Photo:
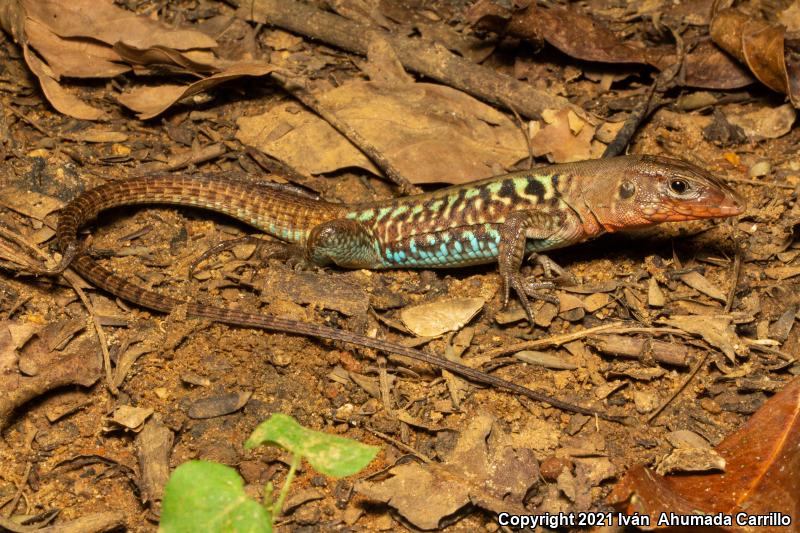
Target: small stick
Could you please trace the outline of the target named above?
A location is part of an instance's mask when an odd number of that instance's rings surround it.
[[[386,434],[367,426],[363,428],[378,437],[387,441],[399,449],[416,457],[424,463],[429,464],[433,462],[430,458],[420,452],[396,439]]]
[[[576,332],[551,337],[544,339],[540,339],[522,342],[502,347],[484,352],[481,355],[493,358],[502,355],[528,349],[533,349],[552,346],[559,346],[568,342],[594,335],[625,333],[677,334],[686,336],[687,333],[679,329],[663,327],[628,327],[621,323],[611,323]]]
[[[536,89],[530,85],[463,58],[436,44],[392,34],[376,28],[353,22],[342,17],[293,0],[228,0],[232,4],[243,7],[239,12],[256,22],[267,23],[360,55],[366,55],[370,40],[370,31],[380,31],[389,40],[401,63],[405,68],[470,94],[489,103],[505,106],[505,102],[513,101],[518,111],[525,117],[536,118],[546,109],[566,107],[585,117],[585,112],[565,98]]]
[[[602,156],[603,158],[616,156],[622,154],[630,142],[641,123],[662,104],[653,102],[653,97],[656,91],[663,92],[671,85],[673,81],[684,69],[685,49],[682,38],[676,31],[671,29],[673,35],[676,40],[677,56],[675,64],[661,72],[651,85],[640,103],[632,112],[614,139],[606,148]]]
[[[516,123],[525,139],[528,152],[529,163],[528,164],[528,170],[534,168],[534,157],[532,141],[529,130],[522,119],[519,114],[511,103],[505,103],[506,107],[511,110],[515,118]]]
[[[789,184],[769,182],[764,182],[756,180],[744,178],[730,177],[725,177],[724,180],[727,181],[746,184],[755,186],[768,187],[775,187],[789,190],[793,190],[797,187]]]
[[[662,413],[665,408],[682,392],[704,364],[708,356],[707,350],[680,386],[678,386],[673,392],[647,419],[648,424],[649,424]]]
[[[731,311],[735,294],[737,289],[740,276],[742,262],[741,257],[741,253],[737,252],[735,255],[732,270],[732,279],[731,286],[728,293],[724,310],[725,314]]]

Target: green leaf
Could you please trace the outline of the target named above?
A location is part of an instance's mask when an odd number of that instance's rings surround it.
[[[364,468],[375,456],[381,448],[363,444],[353,440],[307,429],[290,416],[277,413],[257,427],[244,445],[247,450],[266,443],[274,443],[295,454],[301,455],[318,471],[329,476],[339,478],[355,474]]]
[[[217,463],[202,461],[190,461],[179,466],[172,474],[165,488],[159,531],[163,533],[188,533],[202,531],[212,533],[271,533],[272,529],[271,521],[266,509],[245,494],[242,479],[234,469]]]

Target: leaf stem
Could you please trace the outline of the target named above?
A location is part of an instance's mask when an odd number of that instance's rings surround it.
[[[288,494],[290,484],[291,484],[294,479],[297,469],[301,463],[302,457],[300,454],[293,454],[289,470],[283,485],[279,494],[278,499],[275,503],[272,512],[274,518],[281,514],[284,502]]]
[[[273,503],[274,485],[270,480],[265,486],[262,505],[264,506],[269,517],[270,523],[274,525],[273,507]]]

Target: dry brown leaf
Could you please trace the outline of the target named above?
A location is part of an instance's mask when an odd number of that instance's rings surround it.
[[[116,131],[96,129],[86,129],[71,135],[70,138],[79,141],[90,143],[118,143],[125,142],[129,138],[127,134],[120,131]]]
[[[266,75],[275,70],[275,67],[266,63],[256,61],[234,64],[223,71],[188,85],[166,85],[151,87],[138,87],[118,96],[118,101],[127,107],[137,112],[140,119],[145,120],[156,116],[168,109],[179,100],[202,92],[223,83],[237,78],[250,76],[255,77]]]
[[[727,315],[708,316],[688,315],[675,315],[658,321],[687,332],[699,335],[708,343],[720,349],[730,361],[735,363],[736,353],[747,353],[747,348],[741,341],[735,332],[732,323],[732,317]]]
[[[107,118],[106,112],[88,104],[65,90],[58,82],[55,75],[46,63],[41,61],[27,46],[23,46],[23,54],[26,62],[40,82],[44,94],[56,110],[66,115],[85,120],[102,120]]]
[[[173,28],[145,16],[139,15],[115,6],[111,0],[20,0],[4,2],[0,7],[0,23],[22,47],[26,63],[39,80],[46,98],[60,113],[86,120],[102,120],[107,118],[105,112],[81,100],[67,91],[59,82],[62,76],[85,78],[95,77],[108,78],[130,70],[130,65],[124,64],[122,57],[109,46],[123,41],[130,49],[158,49],[165,55],[179,56],[182,62],[189,65],[183,72],[206,72],[210,69],[199,60],[210,61],[211,53],[208,49],[216,47],[216,40],[196,30]],[[181,54],[177,50],[188,51]]]
[[[381,481],[359,483],[355,489],[369,498],[388,503],[419,529],[434,529],[440,527],[459,510],[470,503],[495,512],[525,512],[522,502],[531,486],[537,483],[539,475],[538,465],[531,449],[513,447],[509,436],[500,430],[491,416],[483,414],[474,418],[466,429],[460,435],[455,447],[444,464],[431,463],[423,465],[412,463],[395,467],[390,470],[391,477]]]
[[[385,35],[375,32],[370,41],[367,52],[368,62],[362,66],[362,70],[368,75],[371,81],[392,84],[396,83],[402,85],[408,83],[413,83],[414,78],[407,73],[398,57],[389,40]]]
[[[654,47],[632,46],[620,40],[614,34],[590,17],[573,8],[544,8],[533,4],[518,13],[513,13],[492,0],[482,0],[475,3],[467,15],[467,19],[473,23],[500,34],[506,33],[532,42],[539,46],[545,41],[566,54],[584,60],[620,64],[631,63],[650,64],[661,70],[672,67],[677,61],[673,45]],[[745,69],[711,43],[700,41],[687,52],[682,64],[681,81],[688,86],[715,89],[731,89],[743,87],[754,81]],[[653,10],[660,14],[684,5],[687,9],[697,9],[697,2],[686,2],[679,4],[669,2],[664,5],[659,5]],[[706,19],[700,12],[688,14],[697,21]]]
[[[563,109],[556,112],[552,112],[549,117],[549,123],[536,133],[531,140],[532,149],[535,156],[546,155],[551,162],[558,163],[577,161],[590,159],[592,155],[592,141],[594,134],[594,127],[585,123],[576,134],[570,124],[575,121],[571,117],[579,118],[570,110]]]
[[[153,408],[136,407],[128,405],[120,405],[115,410],[111,417],[106,420],[106,430],[109,431],[116,429],[119,427],[125,428],[137,433],[143,429],[146,421],[154,412]]]
[[[749,74],[748,70],[712,43],[705,41],[701,41],[685,55],[683,67],[685,73],[683,83],[687,86],[707,89],[728,90],[744,87],[754,82],[754,78]],[[673,45],[665,49],[647,49],[648,62],[660,70],[664,70],[674,65],[677,60]]]
[[[612,63],[645,63],[644,50],[625,44],[618,39],[615,34],[590,17],[573,8],[551,7],[547,8],[532,4],[517,12],[512,12],[497,2],[483,0],[473,4],[465,17],[471,24],[500,33],[504,33],[539,44],[545,41],[566,54],[582,60]]]
[[[71,39],[61,37],[52,32],[48,27],[35,19],[27,18],[25,22],[25,32],[28,44],[40,54],[52,71],[56,80],[63,76],[82,78],[110,78],[130,70],[130,66],[120,63],[120,58],[112,49],[107,46],[85,38]]]
[[[797,518],[800,511],[800,453],[796,453],[800,446],[800,377],[795,377],[782,391],[769,400],[737,431],[729,436],[714,449],[726,462],[725,472],[693,475],[661,476],[641,465],[631,469],[614,488],[608,499],[609,503],[628,514],[646,515],[650,517],[650,529],[654,529],[660,517],[675,515],[688,515],[700,520],[704,514],[708,519],[729,520],[731,525],[720,524],[717,528],[703,528],[703,531],[729,532],[790,533],[800,531]],[[766,523],[760,526],[736,523],[736,518],[755,518],[759,516],[768,519],[783,519],[782,525]],[[698,531],[698,527],[680,528],[666,528],[662,526],[663,531]]]
[[[794,107],[800,107],[800,64],[792,58],[792,50],[785,42],[786,30],[783,25],[755,17],[737,8],[727,8],[716,13],[709,28],[710,34],[715,43],[747,66],[759,81],[775,91],[788,95]]]
[[[461,183],[496,174],[493,165],[510,166],[528,155],[524,136],[511,120],[492,108],[459,91],[444,86],[422,83],[389,86],[373,82],[352,82],[319,96],[323,104],[375,146],[411,183]],[[354,166],[378,172],[369,160],[326,122],[292,104],[278,106],[261,115],[239,118],[237,137],[243,144],[251,145],[297,169],[314,175]]]
[[[470,321],[483,307],[486,300],[482,298],[450,298],[433,302],[403,308],[400,313],[400,317],[404,325],[416,335],[424,337],[431,337],[440,335],[449,331],[456,331]]]
[[[47,215],[64,206],[64,202],[54,197],[33,191],[27,190],[13,186],[6,186],[0,189],[0,205],[34,219],[42,221]]]
[[[166,24],[115,6],[111,0],[22,0],[22,5],[28,17],[38,20],[48,27],[53,32],[62,37],[88,37],[112,45],[119,41],[140,48],[147,48],[158,45],[179,50],[214,48],[217,44],[214,39],[197,30],[172,28]]]
[[[624,63],[645,63],[644,49],[636,48],[622,42],[610,31],[592,18],[575,10],[558,7],[544,8],[531,4],[523,11],[512,16],[508,28],[509,33],[518,37],[538,40],[543,39],[563,52],[573,57],[584,60],[619,64]]]
[[[780,280],[786,279],[800,275],[800,266],[788,266],[784,267],[769,267],[764,269],[764,273],[769,277],[773,279]]]
[[[156,67],[160,70],[169,70],[173,72],[193,74],[212,74],[221,71],[221,63],[210,50],[193,50],[184,52],[163,46],[154,46],[147,48],[139,48],[123,42],[116,42],[113,47],[113,51],[123,60],[135,65],[151,66]]]
[[[725,303],[727,298],[725,293],[713,284],[703,275],[696,271],[691,271],[681,275],[680,278],[682,282],[700,292],[712,298]]]
[[[513,354],[513,357],[530,364],[541,366],[551,369],[559,369],[572,370],[578,368],[574,361],[555,354],[538,351],[528,350],[524,350]]]
[[[750,140],[754,142],[781,137],[790,131],[795,120],[797,113],[791,104],[785,104],[777,107],[760,106],[756,109],[739,112],[725,112],[725,118],[732,124],[740,127]]]

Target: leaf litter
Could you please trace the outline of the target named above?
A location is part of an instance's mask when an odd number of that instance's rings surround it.
[[[410,448],[418,454],[429,453],[462,476],[477,472],[481,481],[486,464],[507,464],[491,442],[481,443],[486,427],[468,433],[464,422],[473,418],[477,403],[496,417],[488,440],[511,427],[509,436],[515,454],[532,449],[534,461],[556,466],[545,476],[552,485],[532,485],[521,512],[586,509],[599,503],[614,479],[630,463],[660,464],[664,473],[721,467],[708,448],[694,441],[664,449],[666,428],[688,426],[714,443],[731,433],[796,371],[797,328],[798,209],[793,190],[800,183],[796,154],[795,112],[789,104],[779,105],[758,84],[739,92],[707,92],[690,107],[661,106],[634,140],[633,151],[676,154],[708,168],[746,193],[753,208],[735,224],[686,224],[681,233],[668,228],[630,242],[625,237],[556,253],[582,281],[583,292],[559,291],[561,305],[537,304],[536,328],[529,330],[512,317],[500,329],[491,312],[473,318],[465,343],[454,339],[452,349],[472,363],[563,395],[595,398],[606,408],[651,413],[673,389],[672,409],[632,433],[537,405],[523,404],[460,380],[457,402],[448,397],[452,380],[433,381],[420,369],[359,360],[339,347],[198,324],[164,347],[159,339],[153,357],[113,355],[122,370],[114,380],[132,400],[164,417],[177,438],[170,464],[179,458],[220,457],[258,472],[248,489],[257,492],[281,466],[242,455],[228,443],[241,441],[240,425],[253,427],[266,411],[296,409],[319,425],[369,440],[364,423],[375,424],[395,442],[383,445],[389,454]],[[79,162],[80,186],[98,183],[92,176],[126,179],[125,164],[203,165],[203,170],[257,173],[261,172],[247,157],[236,158],[233,121],[284,105],[278,98],[261,97],[220,109],[199,96],[217,83],[239,76],[273,74],[277,66],[312,73],[316,95],[347,87],[349,83],[406,85],[416,90],[431,84],[414,82],[378,41],[369,53],[369,63],[309,43],[307,37],[266,26],[260,29],[258,45],[268,44],[265,56],[247,56],[248,35],[239,49],[222,44],[225,16],[189,10],[183,29],[156,24],[174,38],[170,31],[214,27],[219,44],[185,49],[183,43],[141,40],[110,41],[54,27],[12,9],[3,26],[30,32],[21,53],[41,75],[45,96],[74,105],[71,115],[113,117],[107,129],[93,130],[80,121],[67,122],[41,105],[23,82],[3,86],[11,91],[7,161],[14,188],[7,188],[1,215],[3,226],[21,226],[36,244],[52,235],[49,207],[35,199],[40,185],[73,181]],[[688,49],[684,78],[676,82],[687,97],[697,94],[685,87],[717,83],[710,88],[734,87],[753,80],[707,38],[707,3],[646,2],[623,7],[590,5],[581,12],[609,22],[607,34],[587,32],[581,41],[551,36],[541,51],[514,50],[514,63],[500,59],[509,47],[488,41],[477,56],[489,68],[529,77],[529,83],[581,104],[582,108],[545,106],[532,122],[484,112],[467,116],[477,99],[468,101],[459,112],[481,134],[500,127],[514,140],[504,156],[482,153],[482,169],[493,175],[528,157],[527,136],[538,163],[599,155],[634,109],[644,83],[650,83],[643,66],[609,68],[574,62],[562,54],[553,59],[551,47],[560,42],[566,55],[602,51],[606,43],[633,41],[660,68],[675,60],[667,27],[680,27]],[[310,271],[307,291],[272,301],[269,287],[253,286],[243,261],[209,274],[208,298],[270,302],[270,311],[291,311],[291,317],[340,323],[380,336],[410,300],[485,297],[478,287],[498,284],[492,269],[444,275],[429,272],[370,273],[369,299],[352,292],[336,304],[323,278]],[[141,271],[128,269],[128,256],[109,259],[121,271],[166,290],[176,272],[174,256],[158,256],[158,245],[168,242],[171,252],[188,239],[202,247],[219,227],[174,215],[174,209],[146,216],[147,225],[158,225],[166,217],[168,229],[157,230]],[[61,290],[54,296],[47,283],[0,278],[2,312],[19,315],[26,325],[66,311],[72,317],[86,314]],[[108,410],[109,402],[81,400],[54,417],[33,445],[62,457],[73,445],[95,438],[96,424]],[[485,483],[421,520],[440,525],[462,519],[465,527],[489,527],[490,516],[469,512],[462,502],[482,501],[483,509],[517,509],[516,497],[524,483],[500,483],[511,503],[499,505]],[[383,184],[353,168],[369,168],[372,163],[333,167],[336,176],[307,178],[321,194],[358,202],[387,194]],[[17,362],[18,350],[3,350],[3,372],[11,389],[17,382],[31,382],[50,372],[51,345],[32,338],[25,349],[48,352]],[[702,276],[642,271],[641,254],[702,256],[710,271]],[[11,443],[8,463],[24,471],[29,413],[36,416],[38,401],[16,408],[21,423],[10,425],[4,437]],[[183,139],[180,147],[158,138],[156,124],[124,122],[109,96],[122,87],[141,117],[164,115],[170,140]],[[221,421],[189,419],[199,395],[225,401],[225,390],[252,390],[217,414],[228,413]],[[541,343],[536,350],[565,345],[570,358],[555,350],[527,354],[535,366],[484,354],[524,338]],[[436,161],[420,160],[424,180],[447,182],[471,177],[474,167],[442,169]],[[397,526],[387,514],[372,516],[371,506],[343,502],[358,527]],[[422,16],[462,36],[461,20],[447,5]],[[145,313],[125,311],[124,319],[106,327],[146,329],[162,324]],[[714,137],[704,131],[720,114],[744,136]],[[447,451],[448,426],[462,431],[466,457]],[[450,487],[434,465],[417,473],[433,487]],[[106,488],[78,469],[76,494]],[[88,347],[76,358],[84,385],[101,370],[85,363]],[[350,378],[320,380],[326,364],[347,366]],[[300,508],[323,513],[307,523],[325,526],[319,516],[340,516],[335,508],[310,503]],[[594,329],[608,320],[628,320],[616,338]],[[80,77],[117,77],[104,88],[81,86]],[[583,27],[577,12],[556,13],[557,24]],[[377,20],[394,29],[398,9],[358,20]],[[128,243],[124,223],[110,229],[111,242]],[[451,131],[468,136],[469,128],[451,126],[445,120],[439,135],[447,138]],[[434,144],[440,155],[467,141],[455,134],[451,144]],[[608,437],[608,446],[587,446],[587,434]],[[142,518],[139,502],[113,502]],[[126,25],[157,18],[126,12]],[[278,139],[293,128],[279,124],[269,132]],[[452,98],[440,97],[439,114],[447,114]],[[418,31],[434,39],[450,39],[436,30]],[[367,311],[370,304],[384,314],[380,323]],[[537,365],[577,367],[553,373]],[[792,20],[788,9],[777,18],[788,27]],[[73,328],[54,330],[53,344]],[[353,64],[369,75],[369,82],[358,79]],[[68,503],[69,511],[82,512],[80,501]],[[361,12],[343,4],[335,8],[342,13]],[[414,148],[413,126],[403,141]],[[568,35],[571,28],[551,27],[546,30]],[[188,363],[202,375],[185,377]],[[416,35],[413,24],[404,26],[403,35]],[[35,500],[40,494],[16,479]],[[430,349],[439,353],[443,341],[433,341]],[[672,328],[651,327],[670,319]],[[126,329],[115,329],[115,340],[125,336]],[[148,498],[158,499],[160,489],[151,489]],[[261,291],[255,296],[232,285]],[[131,493],[116,485],[114,495]],[[165,324],[172,331],[179,316]],[[270,64],[251,57],[270,57]]]

